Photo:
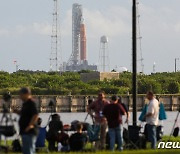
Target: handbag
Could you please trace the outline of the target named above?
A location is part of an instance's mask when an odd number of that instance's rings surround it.
[[[12,151],[15,152],[22,152],[22,146],[19,139],[15,139],[14,141],[13,139],[12,146]]]
[[[139,117],[139,121],[145,122],[146,121],[145,116],[147,112],[148,106],[146,103],[145,106],[143,108],[141,113]]]
[[[172,136],[177,137],[179,133],[179,127],[178,126],[174,129],[173,134],[174,135]]]
[[[166,120],[167,118],[166,112],[164,106],[162,102],[161,102],[159,106],[159,120]]]

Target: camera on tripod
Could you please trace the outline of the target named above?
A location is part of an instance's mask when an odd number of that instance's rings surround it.
[[[3,103],[3,113],[2,117],[0,121],[0,134],[5,136],[8,137],[12,137],[16,132],[13,122],[15,121],[12,119],[12,115],[10,111],[11,100],[12,98],[10,92],[8,92],[4,94],[3,97],[4,102]]]
[[[3,106],[3,113],[9,113],[10,111],[10,104],[12,97],[10,93],[11,92],[8,92],[4,94],[3,97],[4,102],[2,108]]]

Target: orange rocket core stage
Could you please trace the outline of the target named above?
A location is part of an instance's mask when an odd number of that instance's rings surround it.
[[[86,45],[86,33],[85,24],[81,24],[80,31],[80,60],[83,61],[87,60]]]

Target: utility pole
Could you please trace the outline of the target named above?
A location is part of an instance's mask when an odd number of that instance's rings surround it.
[[[175,58],[175,74],[177,71],[177,60],[179,60],[179,58]]]
[[[133,93],[133,126],[137,126],[137,104],[136,106],[137,98],[137,16],[136,3],[137,5],[136,0],[133,0],[132,13],[132,36],[133,40],[132,41],[132,60],[133,60],[132,64],[133,64],[132,68],[133,72],[132,79],[133,83],[132,81]]]

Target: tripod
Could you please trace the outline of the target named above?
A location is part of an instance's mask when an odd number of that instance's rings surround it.
[[[172,135],[176,124],[180,113],[180,107],[176,117],[172,130],[168,141],[170,141],[170,139]]]
[[[6,124],[4,126],[7,127],[10,120],[13,124],[12,115],[12,113],[11,115],[9,108],[10,110],[10,105],[8,105],[4,103],[3,106],[3,114],[1,118],[0,125],[1,126],[3,126],[3,123]],[[3,129],[1,132],[0,130],[0,150],[6,151],[7,152],[8,151],[7,140],[6,135],[5,137],[5,141],[4,139],[5,143],[5,146],[2,146],[1,143],[1,138],[3,133]]]
[[[48,119],[48,121],[46,125],[46,128],[48,126],[50,121],[51,121],[54,110],[55,103],[54,105],[54,103],[51,99],[48,105],[48,106],[50,109],[50,115]]]
[[[93,124],[95,123],[94,116],[93,118],[92,110],[89,111],[91,112],[88,112],[85,118],[84,122],[86,122],[86,121],[89,115],[91,117]],[[93,99],[89,99],[88,102],[88,106],[89,106],[93,103]]]

